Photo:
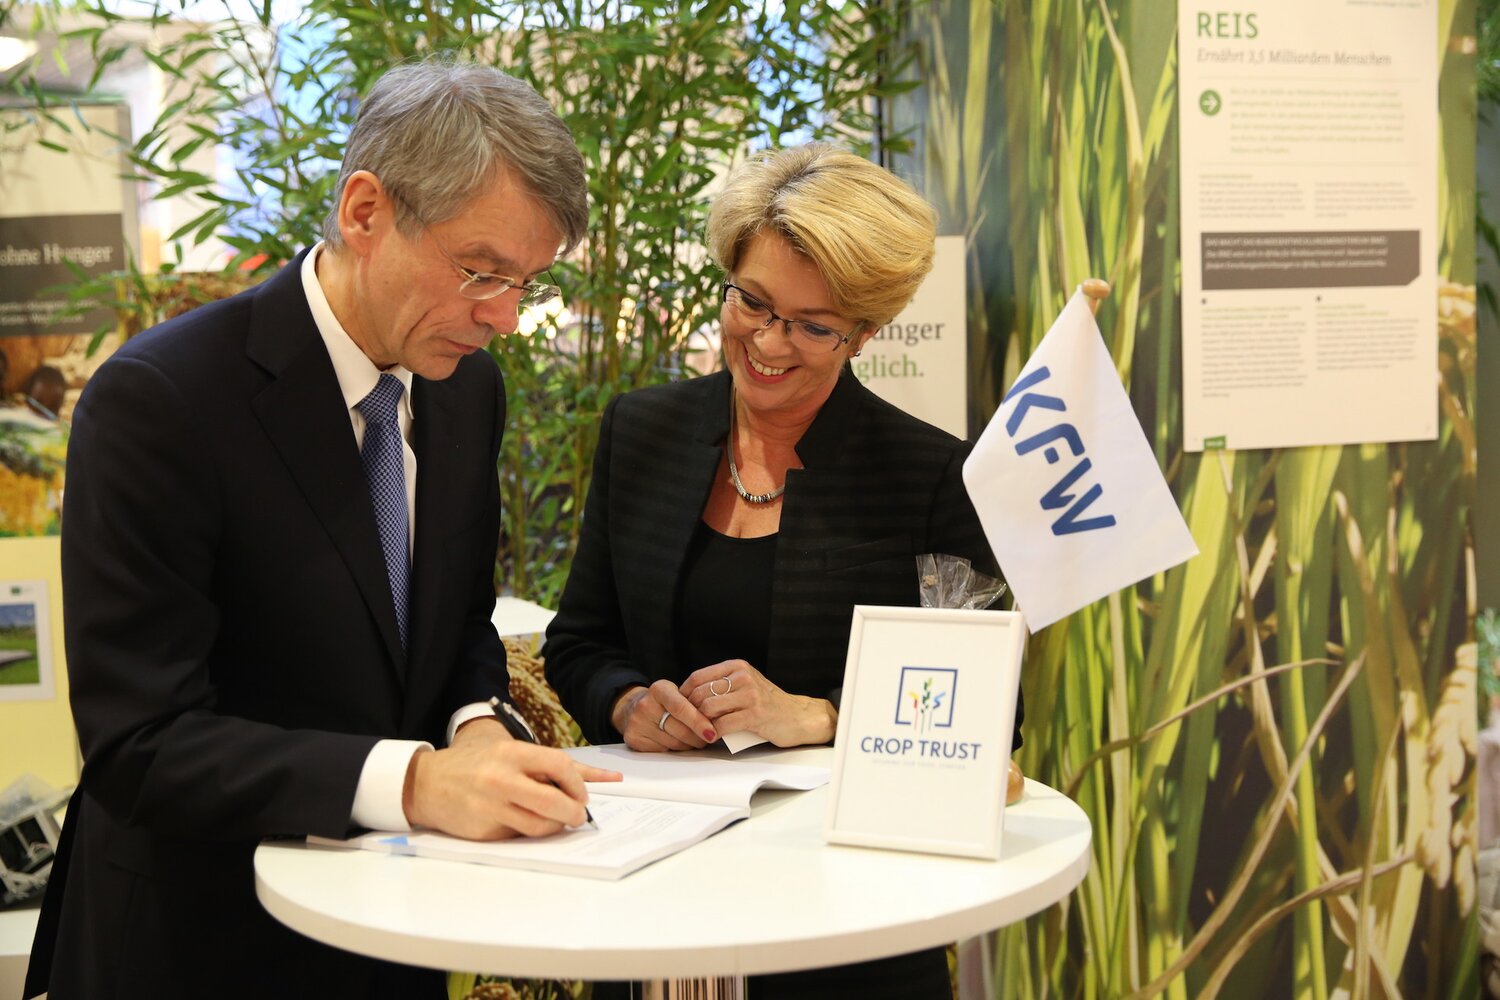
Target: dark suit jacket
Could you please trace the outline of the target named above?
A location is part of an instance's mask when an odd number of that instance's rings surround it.
[[[499,507],[496,462],[504,415],[503,387],[492,359],[476,354],[445,381],[414,380],[413,443],[418,463],[410,654],[401,650],[371,501],[343,399],[301,287],[301,256],[265,284],[223,302],[207,305],[129,341],[92,378],[76,409],[68,459],[62,542],[66,642],[72,705],[85,762],[38,932],[26,995],[50,987],[52,1000],[196,996],[414,996],[442,984],[436,973],[407,974],[308,941],[269,918],[255,898],[251,855],[259,839],[277,835],[346,835],[358,778],[370,748],[383,736],[439,741],[454,708],[507,691],[504,650],[490,622]]]
[[[776,548],[768,663],[753,664],[787,692],[838,701],[854,604],[916,606],[919,602],[915,555],[932,552],[966,556],[978,567],[994,574],[993,558],[960,476],[969,445],[876,397],[846,370],[796,449],[805,468],[788,472]],[[678,674],[675,612],[684,554],[707,501],[728,431],[730,376],[723,373],[629,393],[614,400],[605,410],[578,549],[544,649],[547,677],[589,741],[600,744],[621,739],[609,719],[611,704],[626,687]]]

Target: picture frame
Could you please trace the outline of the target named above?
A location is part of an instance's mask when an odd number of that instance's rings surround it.
[[[1008,772],[1026,629],[1020,612],[857,605],[853,612],[824,835],[827,843],[992,859],[1000,855]]]
[[[55,685],[51,648],[51,631],[47,580],[0,580],[0,702],[49,700],[54,697]]]

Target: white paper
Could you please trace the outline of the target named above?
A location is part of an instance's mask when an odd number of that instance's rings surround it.
[[[588,783],[591,800],[595,797],[620,796],[747,807],[754,792],[760,788],[807,790],[825,785],[832,775],[829,768],[769,763],[753,759],[728,759],[715,750],[668,753],[648,753],[633,751],[621,744],[573,748],[565,752],[586,764],[622,773],[621,782]]]
[[[747,808],[600,796],[589,803],[599,828],[576,827],[548,837],[477,842],[433,832],[367,834],[353,841],[333,842],[309,837],[314,845],[352,847],[380,852],[604,879],[618,879],[707,836],[746,816]]]
[[[734,733],[727,734],[720,738],[730,752],[736,754],[741,751],[767,742],[766,738],[749,731],[742,731]]]
[[[831,772],[826,768],[729,759],[715,752],[668,754],[637,753],[621,745],[570,749],[566,752],[582,762],[622,772],[622,782],[589,783],[589,809],[598,827],[576,827],[548,837],[476,842],[435,832],[374,832],[344,841],[309,836],[308,842],[316,846],[347,848],[615,880],[699,841],[749,814],[751,797],[759,787],[807,790],[828,783]]]

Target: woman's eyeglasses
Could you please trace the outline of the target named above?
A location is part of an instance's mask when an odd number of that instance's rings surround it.
[[[764,302],[727,280],[721,291],[722,302],[744,321],[762,328],[767,328],[777,321],[781,322],[789,335],[812,349],[836,350],[851,339],[859,331],[860,325],[846,334],[831,328],[802,320],[792,320],[779,316]]]

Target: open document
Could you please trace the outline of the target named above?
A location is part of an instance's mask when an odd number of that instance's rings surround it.
[[[589,783],[589,807],[599,829],[573,828],[548,837],[475,842],[433,832],[372,832],[346,841],[309,836],[308,843],[614,880],[702,840],[750,814],[751,796],[760,788],[810,790],[830,781],[830,769],[725,758],[709,752],[690,754],[637,753],[619,745],[569,749],[568,753],[586,764],[621,772],[621,783]]]

